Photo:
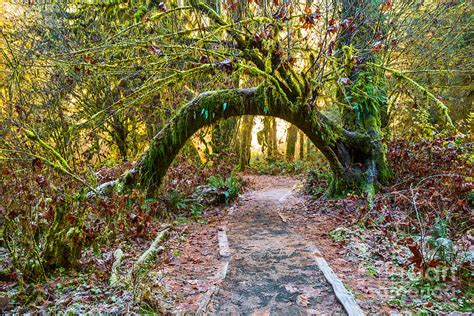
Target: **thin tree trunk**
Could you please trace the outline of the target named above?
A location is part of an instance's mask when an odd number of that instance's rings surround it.
[[[277,154],[276,151],[276,121],[274,117],[264,117],[263,122],[264,126],[261,136],[263,153],[267,154],[266,155],[266,160],[269,161],[274,160]]]
[[[277,137],[277,125],[276,118],[274,117],[270,117],[270,121],[269,140],[269,146],[270,156],[269,154],[270,159],[274,159],[278,156]]]
[[[235,129],[237,125],[237,120],[234,118],[229,118],[229,119],[221,121],[213,125],[212,132],[212,139],[211,146],[214,153],[219,154],[230,149],[231,144]]]
[[[298,135],[298,131],[297,127],[292,124],[290,124],[287,130],[286,143],[286,160],[289,161],[293,161],[295,157],[296,145]]]
[[[127,161],[128,145],[127,139],[129,132],[126,124],[122,118],[117,115],[114,115],[112,121],[111,126],[112,130],[110,133],[114,142],[118,148],[122,161]]]
[[[241,122],[242,120],[241,127],[241,131],[239,157],[239,165],[238,169],[243,172],[249,165],[251,157],[252,130],[253,126],[254,116],[243,116]]]
[[[303,132],[301,131],[299,131],[299,160],[304,160],[304,148],[305,136]]]
[[[306,145],[306,160],[308,161],[313,160],[313,146],[310,140],[308,139],[307,138]]]

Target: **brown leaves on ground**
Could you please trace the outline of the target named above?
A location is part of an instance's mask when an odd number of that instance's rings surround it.
[[[473,145],[469,138],[461,134],[455,137],[437,138],[430,141],[417,141],[395,140],[389,144],[388,154],[394,174],[392,183],[375,196],[375,208],[369,212],[366,208],[364,198],[352,195],[340,200],[328,200],[321,197],[300,207],[298,212],[285,216],[319,246],[335,271],[360,297],[362,306],[375,313],[400,306],[390,306],[388,302],[400,293],[400,280],[407,281],[408,271],[421,280],[434,269],[452,269],[437,281],[444,287],[441,292],[456,291],[467,294],[469,282],[465,277],[466,271],[472,271],[472,262],[462,255],[472,249],[472,242],[467,242],[473,227],[472,211],[473,203],[472,194],[474,169],[469,160]],[[402,297],[408,309],[411,303],[414,310],[422,305],[418,289]],[[326,179],[313,175],[312,187],[327,185]],[[451,302],[449,297],[441,295],[437,298],[440,304]],[[391,280],[395,274],[399,281]]]
[[[223,214],[221,210],[216,209],[204,215],[209,224],[192,223],[180,225],[171,240],[167,245],[166,251],[162,254],[158,265],[153,269],[163,273],[164,277],[163,281],[167,290],[169,303],[167,312],[175,313],[179,311],[196,312],[202,299],[205,294],[217,281],[214,277],[219,267],[219,252],[217,238],[217,234],[219,218]]]

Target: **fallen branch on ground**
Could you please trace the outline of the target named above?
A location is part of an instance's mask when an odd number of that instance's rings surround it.
[[[110,286],[120,286],[122,285],[126,287],[132,283],[132,280],[135,280],[139,274],[143,273],[147,268],[149,263],[155,258],[157,254],[161,253],[164,249],[160,244],[167,238],[171,227],[168,225],[160,232],[149,247],[137,260],[133,265],[126,275],[123,279],[120,275],[119,270],[124,255],[123,251],[119,248],[114,252],[114,256],[115,260],[112,266],[109,281]]]
[[[111,275],[109,279],[109,283],[112,287],[116,285],[118,282],[120,277],[119,274],[119,270],[122,260],[124,254],[122,250],[119,248],[114,252],[114,256],[115,260],[112,266],[111,271]]]
[[[171,227],[168,226],[158,234],[158,235],[147,250],[142,254],[134,264],[130,270],[127,275],[127,279],[131,279],[132,276],[136,275],[139,271],[144,269],[150,261],[154,259],[156,255],[162,251],[164,247],[159,247],[162,241],[167,237]]]

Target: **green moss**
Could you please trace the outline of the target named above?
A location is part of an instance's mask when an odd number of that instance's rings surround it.
[[[241,68],[247,70],[251,75],[256,76],[260,76],[266,79],[270,85],[274,88],[272,91],[278,93],[278,95],[273,96],[277,98],[279,97],[280,98],[286,103],[290,105],[292,104],[288,98],[288,97],[282,88],[279,81],[273,76],[255,67],[242,64],[239,64],[239,68]]]
[[[44,243],[44,248],[42,251],[42,255],[44,259],[44,266],[48,269],[53,269],[61,267],[66,269],[73,268],[77,266],[81,257],[81,252],[83,244],[82,231],[79,226],[73,226],[65,219],[68,209],[68,203],[63,205],[58,205],[54,207],[54,216],[52,224]]]
[[[385,144],[382,144],[381,154],[379,157],[377,163],[376,161],[378,173],[378,181],[383,185],[388,184],[391,179],[393,175],[393,173],[389,165],[386,157],[387,147]]]
[[[353,57],[353,47],[349,46],[344,46],[343,45],[342,50],[344,54],[344,64],[345,68],[346,76],[350,76],[350,74],[354,66]]]
[[[328,194],[333,197],[345,197],[348,193],[363,194],[366,190],[366,178],[364,173],[357,172],[357,173],[348,174],[342,175],[332,174],[328,190]]]
[[[115,187],[115,191],[119,193],[121,193],[125,191],[126,189],[126,185],[123,181],[119,181]]]

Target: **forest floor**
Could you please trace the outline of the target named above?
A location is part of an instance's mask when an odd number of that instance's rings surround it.
[[[124,277],[136,260],[149,246],[150,242],[143,240],[130,240],[114,245],[114,249],[104,249],[92,259],[97,268],[73,275],[61,274],[37,289],[45,299],[33,309],[17,306],[8,310],[16,312],[39,311],[49,312],[68,311],[79,313],[91,312],[138,313],[158,311],[164,314],[192,313],[201,312],[232,314],[238,313],[259,315],[276,314],[344,314],[344,310],[312,257],[309,247],[316,246],[337,275],[354,295],[361,308],[368,313],[388,313],[402,310],[415,311],[412,306],[425,306],[425,301],[416,302],[417,295],[406,290],[400,291],[403,268],[393,264],[379,254],[377,240],[350,223],[357,222],[358,216],[349,200],[313,200],[302,194],[303,177],[242,175],[247,184],[247,190],[229,207],[215,207],[204,211],[200,219],[180,217],[173,222],[169,238],[163,245],[163,250],[148,268],[126,282],[114,287],[109,286],[109,278],[115,250],[119,246],[125,253],[120,270]],[[229,253],[223,255],[218,236],[227,231]],[[416,303],[404,308],[390,303],[401,296]]]
[[[370,312],[386,312],[392,309],[383,306],[389,296],[381,298],[381,293],[375,288],[385,286],[386,278],[377,279],[367,275],[363,266],[367,263],[355,257],[346,245],[335,242],[330,236],[330,231],[337,227],[338,221],[336,216],[314,208],[309,202],[308,197],[300,193],[303,183],[302,177],[242,175],[250,188],[225,212],[206,216],[210,225],[187,227],[190,243],[176,243],[168,248],[168,254],[163,254],[160,268],[164,273],[163,283],[167,284],[172,301],[164,311],[171,312],[189,312],[206,311],[219,314],[234,314],[238,313],[260,315],[275,314],[345,314],[331,287],[316,264],[308,248],[315,246],[322,250],[323,255],[336,273],[356,295],[364,310]],[[218,231],[227,231],[230,254],[228,260],[219,255]],[[162,297],[154,301],[164,301]]]
[[[275,178],[271,186],[245,194],[227,218],[225,222],[230,248],[229,270],[217,293],[210,302],[208,311],[217,314],[255,314],[262,315],[275,314],[296,315],[328,313],[342,314],[343,309],[314,259],[310,243],[292,229],[280,212],[300,199],[291,188],[299,183],[292,179]]]

